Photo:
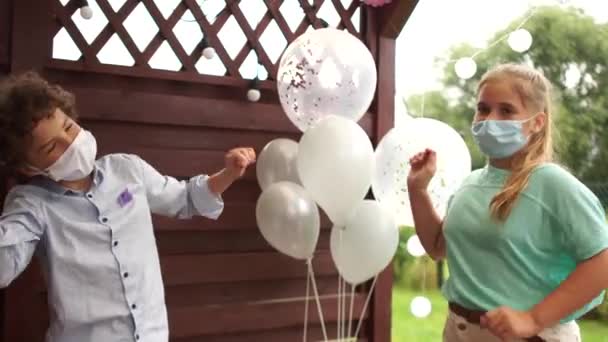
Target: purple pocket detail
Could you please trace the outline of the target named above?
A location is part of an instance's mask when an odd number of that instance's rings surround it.
[[[121,207],[123,207],[129,203],[133,200],[133,196],[132,195],[127,188],[119,195],[118,200],[118,202]]]

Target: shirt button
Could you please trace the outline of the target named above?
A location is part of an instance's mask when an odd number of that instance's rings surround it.
[[[102,217],[101,219],[102,223],[107,223],[108,222],[108,218],[106,217]]]
[[[132,304],[131,308],[134,310],[137,308],[136,304]]]
[[[123,274],[124,278],[126,278],[130,275],[128,274],[130,273],[126,272]]]
[[[140,338],[141,337],[137,334],[138,335],[135,335],[136,340],[139,340]]]
[[[114,241],[113,244],[114,248],[115,247],[120,243],[118,241]]]
[[[93,198],[93,195],[90,193],[88,193],[87,196],[89,199]]]

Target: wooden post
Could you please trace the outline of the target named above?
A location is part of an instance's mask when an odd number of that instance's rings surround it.
[[[10,69],[10,53],[11,19],[11,10],[12,0],[0,0],[0,80]],[[0,342],[4,342],[5,316],[5,291],[0,289]],[[0,167],[0,211],[3,206],[4,198],[6,194],[8,185],[6,171]]]
[[[394,105],[395,83],[395,50],[396,42],[393,38],[379,37],[379,41],[378,47],[379,52],[377,61],[379,70],[378,83],[377,112],[377,118],[375,130],[375,136],[376,144],[394,126]],[[377,342],[387,342],[391,340],[391,312],[392,306],[393,268],[391,263],[380,275],[377,281],[374,295],[373,316],[372,341]]]
[[[9,49],[10,53],[10,72],[16,74],[31,70],[42,72],[47,62],[52,57],[52,38],[50,29],[54,19],[50,0],[14,0],[12,4],[12,24]],[[2,335],[5,341],[34,341],[36,334],[42,333],[36,329],[40,322],[32,322],[31,316],[32,304],[36,299],[36,293],[26,286],[28,275],[24,274],[16,280],[14,284],[5,290],[5,297],[1,304],[3,312],[11,307],[11,312],[4,312]],[[29,267],[30,273],[33,267]]]

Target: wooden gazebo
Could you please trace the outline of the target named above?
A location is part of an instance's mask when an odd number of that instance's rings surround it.
[[[310,27],[319,28],[324,24],[318,14],[322,7],[336,12],[338,20],[330,25],[346,30],[362,39],[370,49],[378,66],[378,85],[375,99],[368,114],[359,122],[375,143],[393,126],[395,82],[395,40],[416,4],[417,0],[395,0],[389,5],[376,9],[365,5],[358,0],[114,0],[92,0],[107,21],[94,38],[85,38],[75,23],[82,2],[78,0],[0,0],[0,76],[34,69],[53,82],[58,82],[75,94],[82,123],[97,136],[101,153],[122,152],[138,154],[164,173],[180,178],[219,169],[223,162],[223,151],[239,145],[252,145],[259,151],[268,141],[278,137],[299,138],[299,132],[284,115],[278,100],[274,81],[279,61],[268,54],[260,39],[268,27],[276,25],[288,44]],[[245,179],[225,195],[226,210],[218,222],[205,220],[181,221],[156,218],[155,227],[165,285],[172,342],[298,341],[302,339],[304,305],[302,301],[272,300],[304,296],[307,270],[304,265],[274,251],[264,240],[256,228],[255,203],[260,192],[253,169]],[[43,342],[48,322],[45,284],[35,261],[0,297],[0,342]],[[361,341],[390,341],[392,272],[390,268],[380,276],[365,322]],[[207,74],[196,66],[205,45],[198,44],[187,52],[173,28],[187,12],[192,16],[225,69],[222,75]],[[329,226],[326,221],[314,262],[320,295],[337,293],[338,277],[329,252]],[[124,24],[135,9],[143,6],[159,30],[144,48],[136,45]],[[258,84],[263,94],[260,102],[248,102],[245,95],[251,83],[239,70],[253,50],[269,77]],[[120,39],[133,61],[131,66],[110,65],[99,59],[99,53],[111,39]],[[68,33],[80,55],[71,60],[53,58],[53,41],[59,32]],[[149,62],[160,47],[168,44],[182,67],[173,71],[154,69]],[[242,48],[234,53],[228,53],[220,34],[227,22],[235,22],[245,38]],[[321,299],[331,336],[335,336],[337,313],[336,298]],[[250,1],[259,3],[266,11],[253,28],[240,5]],[[322,337],[316,310],[310,310],[309,341],[318,341]],[[200,4],[204,1],[221,3],[222,8],[213,19],[206,16]],[[302,10],[300,23],[287,23],[285,8]],[[363,287],[355,296],[355,312],[360,312],[367,294]],[[157,4],[166,1],[176,3],[173,12],[161,13]],[[6,193],[11,183],[4,174],[0,183],[0,199]],[[292,1],[300,6],[283,7]]]

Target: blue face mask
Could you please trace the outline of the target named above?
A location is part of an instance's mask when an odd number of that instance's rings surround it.
[[[524,135],[522,128],[524,123],[535,117],[536,115],[525,120],[485,120],[479,121],[473,124],[471,129],[473,136],[481,151],[489,157],[495,159],[507,158],[519,151],[528,143],[528,137]]]

